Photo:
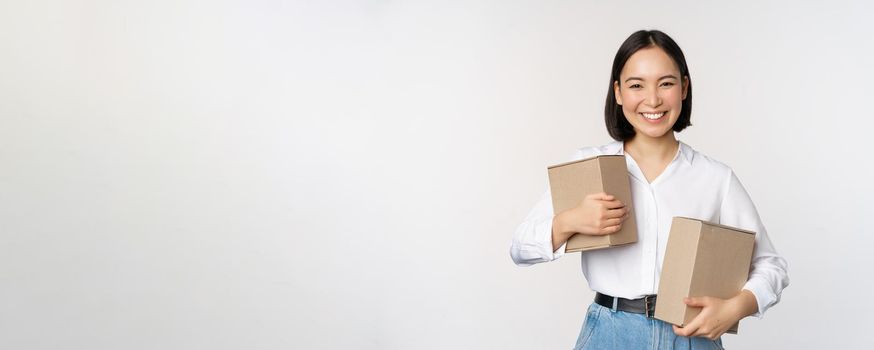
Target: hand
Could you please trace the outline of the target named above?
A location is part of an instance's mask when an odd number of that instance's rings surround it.
[[[568,227],[572,232],[590,235],[606,235],[618,232],[621,228],[621,224],[628,216],[630,209],[625,204],[618,200],[614,196],[603,193],[589,194],[583,199],[579,205],[571,209],[566,212]]]
[[[702,308],[701,312],[691,321],[684,327],[672,326],[676,335],[688,337],[704,337],[712,340],[716,340],[737,322],[741,319],[755,312],[758,308],[755,297],[751,292],[744,290],[733,298],[728,299],[724,299],[712,297],[693,297],[684,299],[684,303],[689,306]]]
[[[577,233],[592,235],[605,235],[618,232],[621,228],[621,224],[628,216],[631,209],[620,201],[616,200],[614,196],[603,193],[598,193],[586,196],[576,207],[564,211],[553,217],[553,230],[552,235],[553,251],[557,250],[573,235]]]

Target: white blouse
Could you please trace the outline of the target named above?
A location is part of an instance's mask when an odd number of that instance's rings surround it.
[[[789,284],[786,261],[776,252],[759,217],[754,204],[738,179],[729,167],[696,151],[681,141],[680,146],[674,159],[653,182],[649,183],[632,157],[625,157],[631,180],[633,210],[638,226],[638,242],[629,245],[580,253],[582,271],[592,290],[612,296],[633,299],[657,293],[660,273],[672,220],[675,216],[689,217],[726,225],[756,232],[755,246],[749,280],[743,287],[755,295],[758,305],[757,317],[762,317],[765,311],[779,301],[782,290]],[[510,255],[517,265],[526,266],[558,259],[566,253],[564,244],[556,251],[552,252],[552,221],[554,216],[551,196],[548,190],[516,230],[510,248]],[[602,146],[578,149],[573,161],[600,155],[624,155],[623,142],[614,142]]]

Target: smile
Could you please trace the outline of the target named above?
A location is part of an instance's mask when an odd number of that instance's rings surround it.
[[[661,119],[666,113],[665,112],[661,112],[659,113],[638,113],[641,115],[645,118],[649,120],[654,121]]]

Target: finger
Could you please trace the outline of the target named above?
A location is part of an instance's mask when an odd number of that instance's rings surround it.
[[[610,226],[601,229],[599,232],[602,235],[606,235],[618,232],[621,228],[621,223],[620,225]]]
[[[697,317],[690,322],[690,323],[685,326],[681,328],[678,327],[680,332],[679,333],[675,332],[675,334],[687,337],[695,336],[698,331],[700,327],[701,322]]]
[[[705,324],[708,320],[708,316],[706,312],[702,312],[697,315],[682,328],[684,331],[684,336],[691,337],[699,336],[703,336],[710,332],[710,329],[705,327]]]
[[[612,195],[610,195],[603,192],[599,192],[599,193],[590,194],[585,197],[587,199],[599,200],[606,201],[612,201],[616,198]]]
[[[622,218],[629,213],[627,207],[622,207],[620,208],[607,210],[605,214],[605,217],[610,218]]]
[[[676,336],[689,337],[692,335],[691,329],[688,328],[688,326],[684,327],[680,327],[675,325],[673,325],[673,330]]]
[[[603,202],[602,200],[602,205],[608,209],[616,209],[625,207],[625,204],[618,200],[604,200]]]
[[[628,219],[628,218],[630,215],[630,210],[628,210],[622,217],[621,219],[624,221],[624,220]]]
[[[705,297],[686,297],[688,298],[684,298],[684,303],[689,306],[696,307],[704,307],[708,305],[709,305],[709,300]]]
[[[631,208],[629,207],[624,207],[623,209],[625,210],[624,214],[619,218],[623,221],[625,221],[630,216],[631,212]]]
[[[621,218],[609,218],[611,219],[602,220],[601,223],[601,227],[604,228],[613,226],[617,226],[621,224],[622,220]]]

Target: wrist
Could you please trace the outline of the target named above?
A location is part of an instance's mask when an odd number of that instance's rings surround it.
[[[754,294],[748,290],[745,289],[730,299],[731,305],[737,319],[738,321],[758,311],[758,306],[756,298]]]
[[[580,230],[573,224],[575,223],[574,218],[571,211],[569,209],[568,211],[561,213],[561,217],[557,219],[559,219],[559,226],[562,237],[566,240],[570,238]]]
[[[565,211],[555,216],[553,223],[554,227],[554,231],[561,240],[564,241],[568,240],[575,232],[570,226],[567,219],[569,211]]]

